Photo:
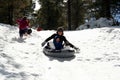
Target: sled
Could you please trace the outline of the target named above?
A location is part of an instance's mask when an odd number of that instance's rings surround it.
[[[30,34],[32,33],[32,29],[30,27],[27,32],[27,34],[31,35]]]
[[[53,49],[49,49],[45,47],[43,49],[43,53],[47,56],[61,58],[68,58],[76,56],[75,55],[74,56],[75,52],[74,50],[67,49],[57,50]]]

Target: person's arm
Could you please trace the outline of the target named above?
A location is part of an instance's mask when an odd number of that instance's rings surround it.
[[[63,38],[63,39],[66,45],[68,45],[73,48],[75,46],[73,45],[64,37]]]
[[[47,42],[55,37],[56,34],[54,34],[52,35],[45,40],[45,42]]]
[[[72,44],[64,37],[64,39],[63,39],[66,45],[68,45],[73,48],[77,50],[79,48],[76,47]]]
[[[30,26],[30,22],[31,21],[27,20],[26,19],[28,28],[32,28]]]
[[[44,46],[46,43],[47,42],[55,37],[56,34],[54,34],[52,35],[45,40],[41,45]]]

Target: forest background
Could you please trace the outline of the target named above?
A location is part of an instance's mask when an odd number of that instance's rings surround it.
[[[118,25],[116,24],[120,22],[119,20],[120,16],[120,1],[118,0],[38,0],[38,2],[40,5],[40,9],[36,11],[34,10],[36,5],[34,0],[0,0],[0,23],[3,23],[12,25],[16,25],[16,19],[21,18],[24,16],[28,16],[27,17],[30,21],[30,23],[31,27],[36,28],[36,27],[40,27],[46,30],[50,29],[55,29],[58,27],[63,26],[65,29],[70,30],[74,30],[82,24],[83,24],[91,19],[98,19],[102,17],[109,19],[113,19],[114,20],[114,24],[112,25]]]

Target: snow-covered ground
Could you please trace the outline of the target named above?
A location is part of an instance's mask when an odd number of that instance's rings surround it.
[[[91,18],[91,20],[90,20],[84,24],[79,26],[77,29],[77,30],[81,30],[91,28],[91,29],[96,28],[106,27],[110,27],[114,24],[114,20],[113,19],[101,18],[103,17],[99,18],[97,21],[95,18]]]
[[[48,57],[43,54],[41,44],[47,37],[56,32],[54,31],[42,31],[38,32],[35,30],[32,31],[34,32],[23,41],[21,41],[18,37],[18,28],[16,27],[3,24],[0,24],[0,80],[119,80],[120,78],[119,73],[120,75],[120,28],[116,27],[110,27],[98,28],[90,29],[79,31],[65,31],[64,34],[69,41],[75,45],[80,48],[80,53],[76,53],[74,58],[64,58],[64,59]]]

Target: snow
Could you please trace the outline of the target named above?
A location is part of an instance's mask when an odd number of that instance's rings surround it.
[[[33,0],[34,3],[35,1],[35,9],[33,10],[38,11],[40,9],[41,5],[39,4],[39,0]]]
[[[88,22],[84,24],[79,26],[77,29],[78,30],[88,29],[88,25],[90,29],[91,28],[95,28],[106,27],[111,27],[113,24],[113,19],[108,20],[107,18],[99,18],[97,21],[95,18],[91,18]]]
[[[79,31],[80,30],[74,31],[65,31],[64,34],[69,41],[76,46],[80,48],[80,53],[76,53],[74,58],[62,58],[64,59],[58,58],[54,58],[45,56],[42,51],[43,47],[41,47],[41,43],[49,36],[56,32],[56,31],[52,30],[49,30],[37,32],[37,31],[33,29],[33,33],[29,36],[26,36],[22,42],[19,38],[18,29],[17,27],[4,24],[0,24],[0,75],[0,80],[119,80],[120,78],[119,73],[120,75],[120,28],[118,27],[107,27],[90,29]]]

